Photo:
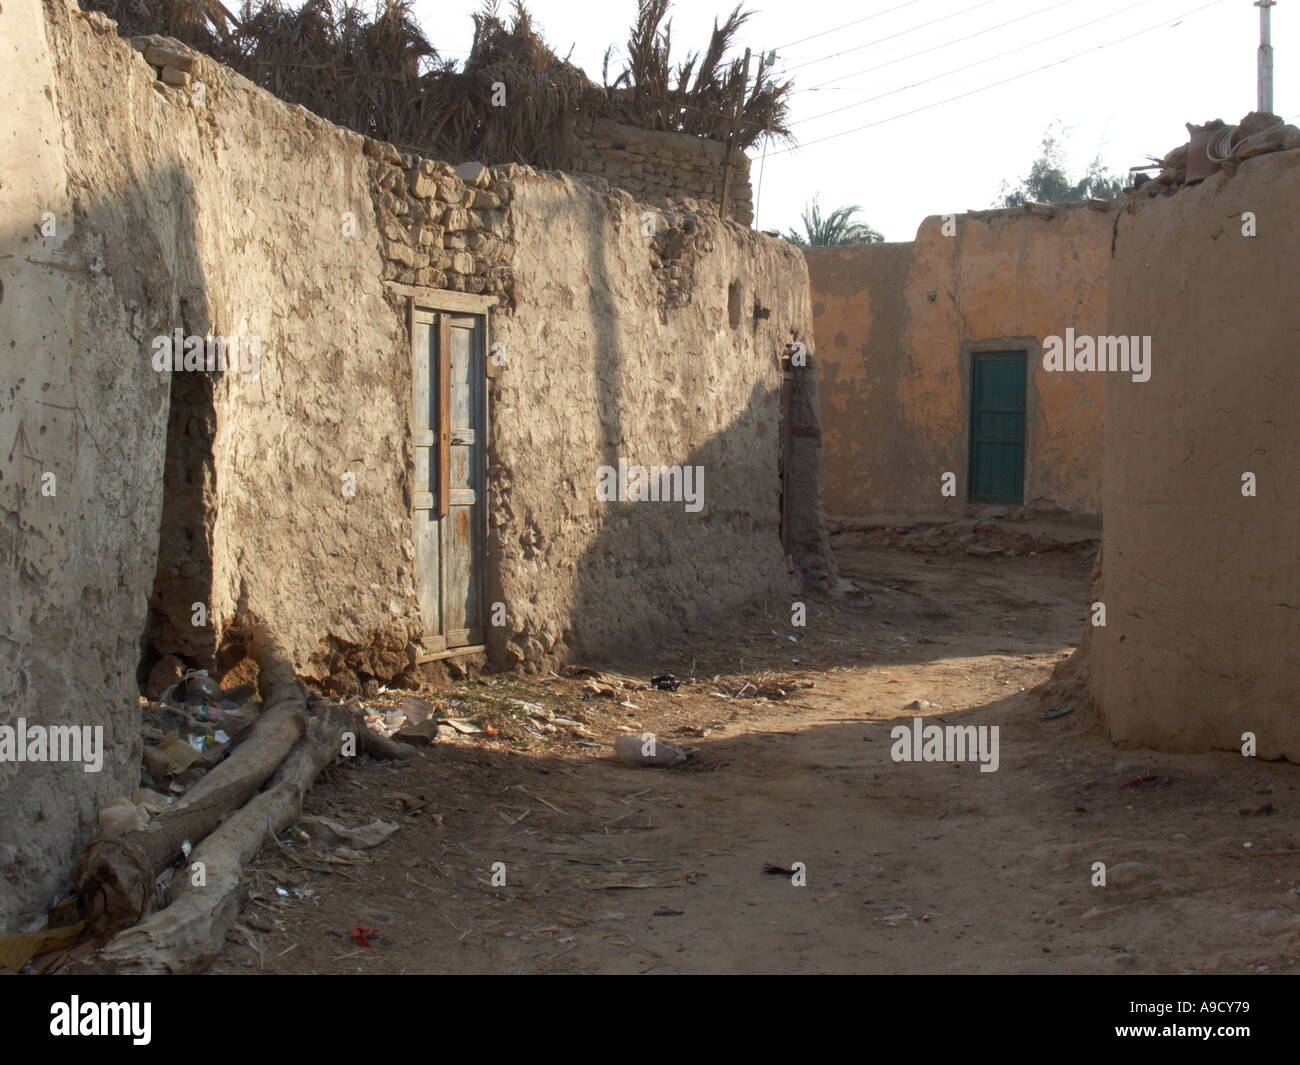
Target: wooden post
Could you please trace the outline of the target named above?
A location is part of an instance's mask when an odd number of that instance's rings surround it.
[[[732,129],[727,141],[724,159],[723,180],[720,209],[720,216],[725,219],[727,214],[730,186],[732,150],[738,133],[740,118],[748,88],[748,75],[751,52],[747,47],[744,58],[744,71],[742,84],[734,112]]]

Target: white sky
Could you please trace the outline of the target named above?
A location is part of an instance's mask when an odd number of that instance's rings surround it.
[[[752,0],[754,15],[742,30],[739,47],[779,53],[775,74],[793,77],[792,130],[801,146],[793,151],[751,151],[753,183],[762,181],[757,226],[770,229],[798,228],[802,208],[818,192],[824,210],[853,202],[863,207],[860,216],[893,241],[911,240],[925,215],[993,207],[1004,179],[1013,184],[1029,170],[1045,129],[1056,119],[1065,126],[1070,175],[1080,173],[1097,153],[1111,171],[1122,172],[1187,140],[1183,123],[1220,118],[1233,124],[1255,107],[1259,12],[1250,0],[833,0],[816,5],[798,0]],[[546,41],[599,82],[602,55],[612,42],[620,53],[635,15],[635,0],[529,0],[528,7]],[[1280,0],[1271,12],[1274,55],[1274,111],[1293,122],[1300,114],[1300,0]],[[468,50],[477,0],[416,0],[416,13],[442,54],[462,59]],[[725,16],[735,0],[687,0],[671,10],[675,62],[705,47],[715,17]]]

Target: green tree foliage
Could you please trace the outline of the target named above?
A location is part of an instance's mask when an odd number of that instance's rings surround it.
[[[786,234],[786,239],[800,247],[807,247],[869,244],[883,242],[883,235],[865,223],[853,220],[853,216],[861,209],[859,205],[848,205],[837,208],[823,217],[818,198],[814,198],[802,214],[805,233],[801,234],[792,229]]]
[[[1002,207],[1017,207],[1029,202],[1052,203],[1075,202],[1091,198],[1106,199],[1115,198],[1123,192],[1125,183],[1122,177],[1105,171],[1099,155],[1092,161],[1083,175],[1075,182],[1065,172],[1063,134],[1056,123],[1044,133],[1040,148],[1040,155],[1033,163],[1028,175],[1013,189],[1004,181],[1000,193]]]

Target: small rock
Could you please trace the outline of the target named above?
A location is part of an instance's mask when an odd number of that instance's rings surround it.
[[[490,179],[490,174],[481,162],[469,161],[456,165],[453,169],[455,176],[468,185],[473,185],[481,187],[486,185]]]
[[[146,62],[155,67],[163,68],[164,72],[169,68],[179,73],[192,74],[197,69],[198,56],[184,53],[165,47],[154,45],[146,48],[143,53]]]
[[[430,746],[440,738],[442,728],[431,721],[427,720],[417,724],[409,725],[394,733],[393,739],[414,746]]]

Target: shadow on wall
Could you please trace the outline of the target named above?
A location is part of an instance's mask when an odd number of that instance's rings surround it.
[[[625,373],[654,374],[653,367],[628,366],[616,325],[623,313],[611,296],[610,271],[617,268],[602,227],[588,226],[588,262],[592,264],[590,326],[599,352],[594,377],[601,436],[601,470],[593,470],[585,490],[596,493],[598,481],[604,481],[603,521],[598,534],[579,559],[574,584],[574,651],[588,657],[641,646],[650,647],[666,636],[759,596],[779,596],[785,608],[799,581],[786,573],[780,542],[780,392],[754,382],[746,405],[725,429],[685,455],[630,453],[638,448],[625,423],[617,386]],[[733,281],[728,290],[728,320],[732,329],[746,329],[738,314],[740,284]],[[755,462],[755,454],[771,456],[767,466]]]
[[[606,501],[603,527],[578,562],[574,593],[575,649],[582,656],[600,656],[635,647],[649,650],[661,639],[760,596],[780,598],[783,611],[799,586],[797,578],[787,574],[780,546],[778,453],[775,445],[764,449],[771,457],[770,475],[764,482],[753,477],[752,455],[768,436],[775,443],[779,394],[754,383],[748,405],[726,430],[676,461],[664,474],[660,456],[621,455],[607,442],[604,471],[594,471],[589,490],[595,493],[600,472],[617,493],[621,459],[627,472],[625,498]],[[661,499],[633,499],[632,485],[638,481],[647,487],[656,472]],[[648,474],[640,480],[635,469],[639,464]]]

